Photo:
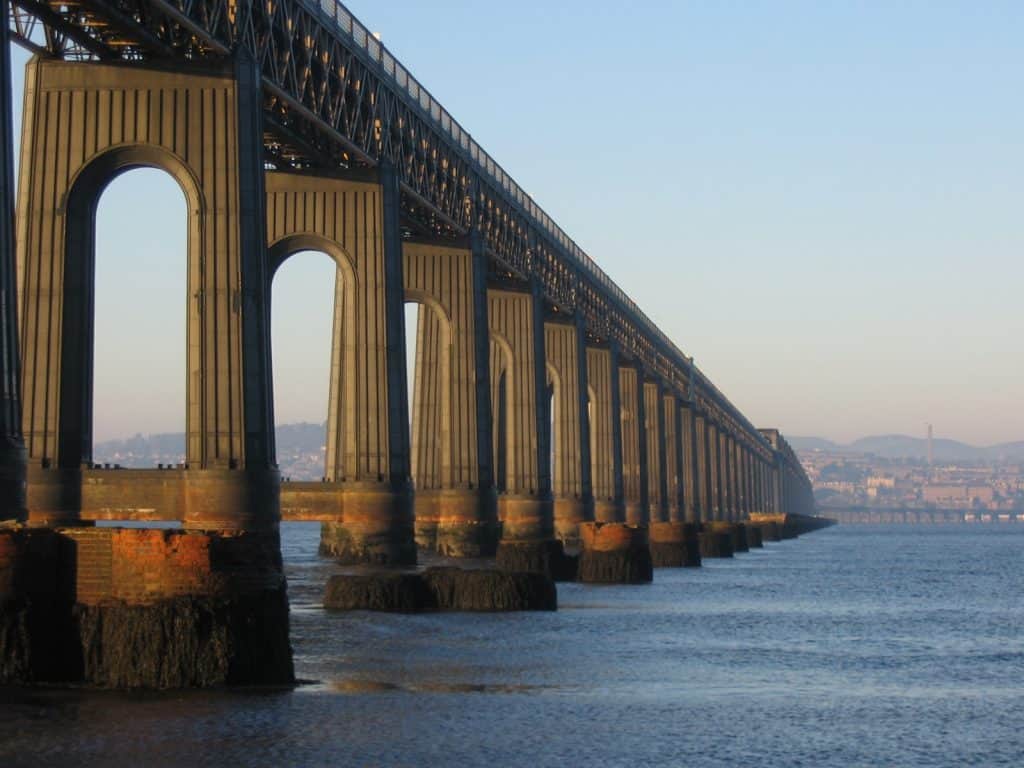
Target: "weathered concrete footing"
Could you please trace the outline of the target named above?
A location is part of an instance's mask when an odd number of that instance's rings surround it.
[[[494,557],[500,533],[497,518],[495,494],[473,490],[418,491],[415,496],[415,540],[420,551],[435,552],[447,557],[460,558]]]
[[[555,536],[563,543],[565,547],[575,549],[580,547],[579,524],[594,518],[594,503],[592,498],[563,498],[556,498],[553,505],[554,513]]]
[[[295,681],[289,639],[288,603],[276,532],[224,534],[92,527],[76,529],[17,529],[0,531],[0,684],[81,684],[104,688],[137,688],[158,689],[228,685],[285,685]]]
[[[585,523],[580,525],[582,549],[580,556],[577,580],[586,583],[617,583],[626,584],[647,583],[653,581],[653,569],[647,528],[619,523]]]
[[[750,549],[763,548],[763,538],[761,528],[754,526],[747,524],[749,525],[745,525],[747,541],[748,546]]]
[[[763,542],[777,542],[781,541],[781,532],[778,524],[774,522],[753,522],[749,524],[752,529],[756,529],[760,532]]]
[[[333,610],[364,610],[406,613],[447,611],[483,612],[557,610],[557,594],[554,582],[542,573],[512,573],[496,570],[468,570],[445,567],[428,569],[421,573],[402,573],[390,572],[334,576],[328,581],[324,601],[325,608]]]
[[[751,513],[751,522],[761,525],[772,523],[776,525],[781,539],[787,539],[796,538],[800,535],[816,531],[836,524],[835,520],[823,517],[798,514],[780,513]]]
[[[499,570],[509,572],[541,573],[556,581],[572,581],[576,579],[578,563],[578,557],[565,554],[563,542],[556,540],[544,541],[503,541],[499,543],[496,555],[496,564]]]
[[[716,532],[726,533],[731,538],[732,553],[741,553],[749,551],[746,533],[746,526],[742,524],[738,523],[719,521],[706,523],[705,527]]]
[[[345,564],[412,565],[416,564],[416,546],[411,527],[407,530],[390,528],[385,525],[368,525],[346,521],[344,522],[322,522],[321,527],[321,539],[319,547],[319,554]]]
[[[749,543],[746,525],[737,522],[732,530],[734,538],[734,548],[736,552],[749,552]]]
[[[728,531],[716,530],[710,527],[705,527],[700,534],[700,553],[703,558],[730,558],[734,556],[733,543],[733,537]]]
[[[655,568],[664,567],[701,567],[699,528],[698,524],[677,522],[659,522],[650,524],[649,529],[650,548],[652,563]]]

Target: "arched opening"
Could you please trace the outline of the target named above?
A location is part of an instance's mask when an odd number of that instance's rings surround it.
[[[334,345],[336,286],[339,271],[335,260],[322,250],[299,250],[281,258],[275,265],[271,283],[271,349],[277,462],[283,479],[294,481],[317,481],[331,474],[327,467],[327,435],[333,363],[337,355]]]
[[[451,390],[451,367],[452,343],[450,323],[441,306],[429,296],[415,291],[407,291],[405,309],[408,415],[410,423],[411,473],[415,490],[419,492],[451,488],[453,473],[451,447],[452,415]]]
[[[493,461],[496,489],[499,494],[507,492],[510,477],[515,477],[515,437],[514,421],[511,417],[513,403],[509,400],[512,396],[509,383],[513,362],[511,347],[503,337],[492,331],[490,345],[490,368],[492,395],[492,423],[494,450]]]
[[[159,341],[175,346],[161,334],[187,333],[198,325],[194,297],[198,284],[198,269],[204,203],[195,178],[179,158],[156,146],[119,146],[100,155],[79,171],[70,185],[66,201],[66,220],[59,340],[59,431],[53,451],[58,467],[76,468],[93,463],[95,370],[97,329],[97,216],[101,197],[109,188],[120,202],[134,207],[127,216],[122,206],[113,206],[113,228],[133,227],[134,238],[115,238],[130,255],[115,256],[111,272],[116,282],[108,293],[106,274],[101,275],[104,330],[105,339],[100,351],[104,371],[98,380],[105,394],[108,388],[105,357],[112,348],[115,359],[133,364],[125,346],[134,338],[142,338],[139,354],[171,355],[160,360],[173,365],[173,350],[161,351]],[[157,266],[144,251],[156,250],[163,242],[161,228],[174,225],[173,209],[181,211],[184,192],[185,234],[167,236],[172,249],[176,240],[178,257],[155,257],[169,269],[183,269],[187,278],[179,283],[178,309],[169,315],[153,308],[151,299],[165,296],[169,307],[175,303],[174,285],[163,286],[153,279],[152,270]],[[177,375],[168,377],[184,386],[185,411],[199,401],[184,364],[179,366]],[[142,363],[132,372],[119,367],[116,375],[131,377],[132,402],[144,396],[139,377],[147,374]],[[106,314],[108,309],[116,313],[122,301],[141,299],[138,318]],[[118,177],[137,169],[147,188],[140,192],[129,179],[127,188],[115,183]],[[170,414],[172,409],[146,401],[147,420]],[[136,320],[145,330],[147,322],[160,323],[149,330],[161,335],[160,340],[135,332]],[[144,229],[139,230],[135,222],[126,220],[130,215],[138,219]],[[167,184],[168,175],[177,185],[177,190]],[[187,344],[177,345],[188,358]],[[153,466],[141,458],[131,463]],[[105,233],[108,226],[106,213],[102,214]],[[123,410],[128,403],[116,402],[116,407]],[[135,282],[124,279],[134,272]],[[106,404],[100,414],[106,418]]]
[[[181,187],[168,172],[152,168],[138,168],[119,174],[102,190],[96,203],[93,296],[92,419],[90,458],[98,464],[131,468],[151,468],[177,465],[184,462],[186,419],[186,355],[188,275],[188,206]]]
[[[556,497],[566,494],[566,484],[565,469],[563,459],[564,453],[561,405],[560,400],[562,395],[560,378],[555,368],[547,364],[547,398],[548,414],[547,425],[549,430],[547,444],[549,454],[547,458],[552,480],[552,492]]]
[[[345,480],[346,456],[354,455],[354,426],[346,412],[356,400],[355,351],[355,275],[347,255],[333,242],[315,235],[294,235],[275,242],[268,249],[271,355],[277,461],[282,480],[282,512],[287,516],[293,484],[304,482],[338,481]],[[319,598],[324,578],[323,566],[317,554],[321,531],[321,522],[288,520],[281,525],[282,554],[289,583],[299,604],[314,604]]]

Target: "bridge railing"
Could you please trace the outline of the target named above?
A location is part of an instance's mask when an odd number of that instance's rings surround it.
[[[370,59],[378,64],[388,78],[416,104],[427,118],[467,154],[476,169],[497,185],[531,217],[574,261],[576,265],[638,319],[645,331],[655,337],[668,353],[677,356],[680,365],[689,359],[678,347],[597,264],[514,180],[471,136],[430,93],[342,3],[336,0],[300,0],[309,7],[316,9]],[[694,367],[699,387],[708,392],[756,437],[758,431],[709,379]]]

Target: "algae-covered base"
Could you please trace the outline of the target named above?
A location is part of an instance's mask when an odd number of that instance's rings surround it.
[[[733,537],[729,532],[723,531],[706,530],[701,532],[700,537],[700,553],[703,558],[730,558],[734,556],[733,547]]]
[[[543,573],[557,582],[574,581],[577,575],[578,557],[565,554],[563,542],[556,540],[532,542],[503,541],[499,543],[496,555],[496,564],[499,570],[510,572],[524,572]]]
[[[637,584],[653,582],[653,565],[650,551],[647,547],[605,551],[584,549],[580,554],[578,576],[579,582],[598,584]]]
[[[199,688],[227,685],[286,685],[295,682],[288,632],[288,602],[284,589],[227,597],[212,596],[167,598],[144,606],[115,601],[93,605],[32,602],[28,599],[10,600],[0,607],[0,684],[74,684],[113,689],[154,689]]]
[[[554,582],[545,574],[534,572],[509,572],[497,570],[466,570],[449,567],[439,567],[416,573],[381,572],[377,573],[335,575],[329,580],[324,597],[324,607],[333,610],[364,610],[405,613],[448,611],[485,612],[557,610],[557,592]]]
[[[679,542],[650,542],[650,550],[653,567],[660,568],[701,567],[700,541],[697,537]]]

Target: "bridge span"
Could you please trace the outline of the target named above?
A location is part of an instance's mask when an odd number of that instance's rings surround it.
[[[811,487],[792,450],[776,430],[759,430],[511,178],[372,35],[335,0],[84,0],[74,3],[14,0],[4,4],[0,200],[16,217],[0,217],[0,358],[4,383],[0,413],[0,519],[17,520],[25,531],[59,531],[77,545],[78,595],[134,600],[129,580],[149,573],[147,600],[241,586],[284,593],[275,543],[280,519],[323,522],[323,550],[347,562],[411,564],[424,549],[455,557],[492,556],[501,544],[577,543],[581,522],[638,524],[736,522],[755,514],[813,515]],[[94,213],[99,194],[117,174],[139,166],[161,168],[177,180],[188,203],[186,462],[175,469],[107,470],[92,464]],[[270,286],[278,266],[303,249],[324,251],[337,263],[326,464],[323,483],[281,482],[275,457],[270,338]],[[18,193],[14,193],[9,40],[36,53],[27,68]],[[92,520],[178,520],[183,529],[157,547],[146,535],[95,534]],[[420,304],[411,415],[406,382],[404,303]],[[210,573],[198,581],[162,576],[182,548],[193,547]],[[235,578],[248,561],[260,563],[261,580]]]

